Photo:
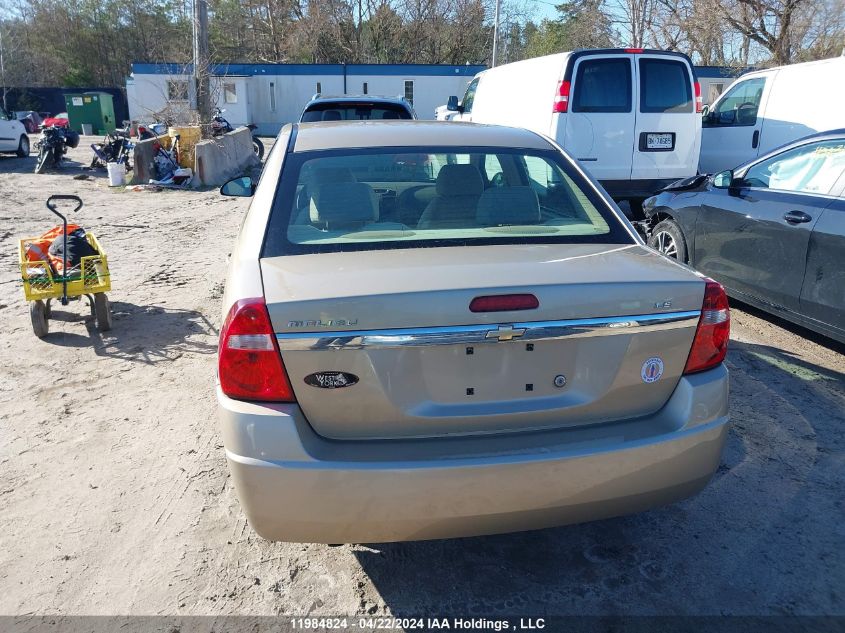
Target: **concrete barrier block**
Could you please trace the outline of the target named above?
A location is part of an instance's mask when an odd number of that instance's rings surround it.
[[[244,171],[258,163],[252,148],[251,131],[245,127],[216,138],[202,141],[195,146],[195,166],[194,171],[200,184],[207,186],[220,186],[229,179],[241,175]]]
[[[157,139],[148,139],[136,142],[134,150],[132,177],[129,184],[133,185],[138,184],[146,184],[151,179],[155,179],[154,156],[154,151],[153,146]]]

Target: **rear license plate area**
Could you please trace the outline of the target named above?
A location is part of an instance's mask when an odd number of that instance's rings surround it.
[[[664,151],[673,151],[675,144],[675,133],[671,132],[644,132],[640,134],[639,151],[657,152]]]

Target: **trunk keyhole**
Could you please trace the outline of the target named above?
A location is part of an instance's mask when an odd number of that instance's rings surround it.
[[[474,388],[467,388],[466,391],[466,395],[468,396],[470,396],[474,395]]]
[[[526,344],[526,351],[530,351],[528,352],[534,351],[534,344],[530,343]]]
[[[525,385],[525,390],[528,392],[532,392],[534,388],[533,384],[530,383]]]
[[[473,355],[474,353],[474,348],[472,347],[467,347],[466,350],[466,355]]]

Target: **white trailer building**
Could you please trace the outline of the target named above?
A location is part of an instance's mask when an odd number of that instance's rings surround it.
[[[317,93],[328,95],[361,94],[403,96],[410,101],[421,119],[434,119],[435,108],[445,102],[451,94],[462,95],[468,81],[486,67],[476,65],[368,64],[225,64],[215,66],[212,71],[212,102],[226,110],[226,117],[233,126],[255,123],[261,135],[275,135],[284,124],[297,121],[304,106]],[[169,110],[173,112],[188,111],[195,95],[190,66],[171,64],[132,63],[132,75],[126,80],[127,96],[130,119],[138,121],[151,121]]]

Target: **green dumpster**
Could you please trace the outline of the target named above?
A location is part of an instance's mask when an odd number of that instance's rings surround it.
[[[112,95],[102,92],[84,92],[86,93],[64,94],[70,127],[79,133],[83,132],[82,124],[89,124],[93,133],[103,135],[114,130],[116,126]]]

